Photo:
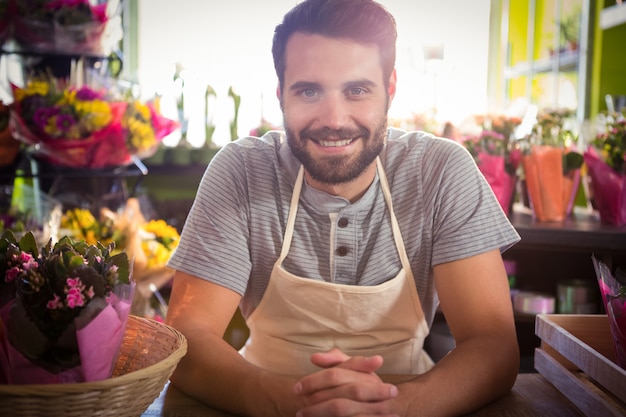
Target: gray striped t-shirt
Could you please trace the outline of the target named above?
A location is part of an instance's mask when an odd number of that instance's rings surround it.
[[[262,298],[274,263],[280,254],[294,183],[300,163],[293,157],[282,132],[271,132],[260,138],[242,138],[223,147],[207,168],[182,231],[179,245],[169,261],[169,266],[229,288],[243,296],[241,306],[244,317],[248,317]],[[421,132],[406,132],[391,128],[381,158],[389,182],[395,215],[398,220],[427,322],[431,324],[438,302],[432,275],[433,266],[482,253],[497,248],[504,251],[519,240],[519,236],[504,214],[490,188],[467,151],[458,143]],[[395,277],[402,266],[394,244],[388,209],[377,177],[363,197],[354,203],[319,191],[304,185],[299,203],[291,249],[283,264],[286,270],[299,276],[345,284],[374,285]]]

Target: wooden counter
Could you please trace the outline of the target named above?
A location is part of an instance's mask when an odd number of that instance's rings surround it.
[[[519,374],[515,385],[511,392],[504,397],[469,415],[475,417],[544,417],[581,417],[585,416],[571,402],[539,374],[530,373],[526,374]],[[156,416],[169,417],[235,417],[237,416],[210,408],[183,393],[174,386],[167,385],[161,394],[147,410],[143,413],[141,417],[152,417]]]

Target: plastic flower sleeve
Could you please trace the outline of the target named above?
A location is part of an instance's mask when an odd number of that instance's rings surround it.
[[[563,148],[543,145],[532,145],[529,154],[523,156],[522,161],[530,201],[534,216],[539,221],[562,221],[572,210],[580,179],[580,169],[573,170],[563,175],[563,160],[566,152]]]
[[[618,281],[607,264],[599,260],[594,256],[592,258],[600,290],[605,308],[608,318],[618,365],[626,370],[626,282],[622,282]],[[620,280],[626,280],[626,274],[618,269],[615,274],[621,277]]]
[[[508,174],[505,169],[505,156],[491,155],[485,152],[478,153],[478,167],[481,172],[491,187],[505,214],[508,215],[515,188],[516,176]]]
[[[614,170],[600,158],[595,149],[590,147],[584,154],[584,158],[592,183],[594,200],[602,223],[616,225],[622,225],[626,224],[626,175],[620,174]]]
[[[0,347],[0,361],[4,377],[0,377],[0,382],[11,384],[41,384],[86,382],[102,380],[110,377],[113,371],[126,326],[135,284],[119,284],[114,291],[119,293],[122,298],[112,294],[110,303],[97,298],[75,319],[75,323],[68,332],[75,332],[75,346],[72,333],[60,339],[55,347],[24,314],[23,306],[17,299],[7,305],[0,312],[0,319],[3,325]],[[55,352],[77,348],[78,358],[68,358],[64,360]],[[66,368],[62,365],[72,363],[79,358],[79,365]]]
[[[112,254],[113,246],[93,245],[64,236],[53,246],[50,242],[39,251],[32,233],[28,233],[18,241],[11,232],[7,230],[0,240],[0,269],[4,276],[0,284],[0,293],[13,295],[0,311],[0,381],[10,384],[41,384],[96,381],[110,377],[124,333],[134,289],[128,257],[124,252]]]
[[[83,378],[85,382],[102,380],[111,376],[115,365],[126,326],[134,292],[134,284],[117,284],[106,305],[93,319],[86,317],[77,317],[76,322],[76,334],[80,355]]]

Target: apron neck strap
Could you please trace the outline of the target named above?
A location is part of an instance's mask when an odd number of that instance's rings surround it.
[[[410,272],[411,270],[401,234],[400,228],[394,212],[388,181],[379,156],[376,159],[377,172],[380,180],[382,192],[390,214],[394,239],[403,267]],[[289,252],[292,239],[299,199],[304,181],[304,168],[301,164],[296,178],[290,204],[289,214],[285,231],[281,253],[278,261],[280,265]]]

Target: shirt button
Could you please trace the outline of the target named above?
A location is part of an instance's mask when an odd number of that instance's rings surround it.
[[[348,248],[344,247],[346,246],[341,246],[336,249],[336,253],[338,256],[342,256],[342,257],[347,255],[348,253]]]
[[[349,222],[347,218],[340,218],[338,222],[338,226],[341,228],[343,228],[347,227]]]

